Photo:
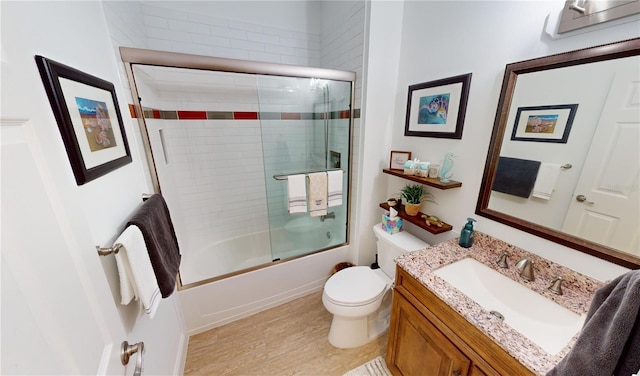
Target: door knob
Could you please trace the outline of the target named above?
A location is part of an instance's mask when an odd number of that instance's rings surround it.
[[[586,203],[585,204],[593,205],[595,203],[591,201],[587,201],[587,200],[586,196],[582,195],[579,195],[575,197],[578,202]]]

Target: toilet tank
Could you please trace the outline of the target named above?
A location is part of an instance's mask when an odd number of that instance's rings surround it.
[[[396,266],[394,259],[405,253],[426,248],[430,245],[405,231],[393,234],[389,234],[382,228],[380,224],[376,224],[373,228],[376,241],[378,257],[378,263],[383,272],[393,280],[395,279]]]

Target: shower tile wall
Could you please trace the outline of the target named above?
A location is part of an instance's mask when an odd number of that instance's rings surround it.
[[[102,2],[117,57],[119,46],[126,46],[257,61],[273,62],[356,71],[355,109],[360,109],[364,42],[365,1],[322,2],[322,13],[317,16],[322,18],[320,34],[299,32],[286,29],[286,25],[281,29],[254,23],[229,20],[208,15],[191,13],[177,9],[169,9],[157,6],[152,2],[129,1],[125,2]],[[361,121],[355,118],[354,123],[353,157],[352,174],[357,177],[359,166]],[[143,104],[151,107],[188,110],[201,110],[200,106],[191,108],[189,102],[176,102],[183,107],[176,107],[160,102],[159,106],[153,106],[148,97]],[[239,20],[244,12],[260,12],[259,5],[249,11],[241,2],[237,2]],[[352,179],[352,192],[358,195],[357,179]],[[128,90],[126,74],[121,66],[122,82]],[[211,111],[228,111],[228,107],[212,107]],[[133,103],[129,90],[124,92],[128,103]],[[238,103],[237,112],[245,108],[243,103]],[[256,111],[254,107],[244,111]],[[339,134],[332,131],[331,136]],[[256,229],[263,227],[259,224]]]
[[[274,194],[281,203],[283,216],[287,216],[285,202],[286,182],[274,180],[271,175],[277,172],[305,171],[312,146],[306,140],[320,120],[262,120],[262,131],[260,120],[165,120],[146,118],[161,181],[161,187],[176,218],[177,233],[183,234],[179,240],[187,249],[198,249],[209,246],[213,243],[245,234],[269,230],[265,183],[274,185]],[[147,77],[148,85],[139,85],[143,105],[162,110],[235,111],[278,113],[309,113],[313,111],[312,103],[318,100],[317,94],[308,95],[298,89],[300,85],[308,85],[308,79],[261,78],[258,84],[254,76],[165,68],[135,67],[136,77]],[[262,105],[258,105],[258,89],[260,97]],[[270,172],[265,178],[265,170]]]
[[[159,50],[249,60],[308,66],[319,66],[320,48],[320,35],[237,21],[154,6],[145,3],[142,8],[144,25],[147,37],[147,48]]]

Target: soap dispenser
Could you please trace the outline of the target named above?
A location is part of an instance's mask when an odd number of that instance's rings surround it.
[[[476,220],[472,218],[467,218],[467,222],[464,226],[461,232],[459,240],[459,245],[463,247],[468,248],[472,246],[474,238],[473,222],[476,222]]]

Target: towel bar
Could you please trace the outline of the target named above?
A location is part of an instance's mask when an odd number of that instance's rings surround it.
[[[97,251],[100,256],[105,256],[113,254],[117,254],[119,250],[122,246],[122,244],[118,243],[112,247],[104,248],[99,246],[95,246]]]
[[[273,176],[274,179],[280,181],[287,180],[289,175],[298,175],[302,174],[307,175],[311,173],[320,172],[325,172],[342,170],[338,168],[336,169],[323,169],[310,171],[300,172],[290,173],[286,174],[274,175]]]
[[[119,250],[122,246],[123,245],[118,243],[114,245],[115,246],[105,248],[98,246],[96,246],[97,253],[101,256],[105,256],[113,254],[117,254]],[[149,194],[143,193],[142,196],[142,200],[145,201],[150,198],[154,194]]]

